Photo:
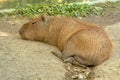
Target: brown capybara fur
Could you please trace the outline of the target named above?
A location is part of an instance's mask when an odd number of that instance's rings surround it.
[[[58,47],[61,51],[62,52],[62,56],[64,60],[70,58],[68,57],[73,57],[76,61],[83,65],[87,66],[91,66],[91,65],[95,66],[101,63],[109,58],[111,54],[112,50],[112,44],[107,34],[103,29],[103,28],[97,26],[89,23],[83,22],[82,22],[79,20],[73,18],[67,17],[49,16],[43,15],[26,23],[20,28],[20,34],[23,39],[40,41],[48,43],[52,45],[54,45]]]

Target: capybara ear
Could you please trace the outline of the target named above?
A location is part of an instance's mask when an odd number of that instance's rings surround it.
[[[49,16],[47,15],[41,15],[41,17],[42,21],[47,22],[49,20]]]

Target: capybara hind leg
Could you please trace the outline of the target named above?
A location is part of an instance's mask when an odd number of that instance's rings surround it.
[[[69,52],[66,50],[65,49],[62,53],[63,59],[64,60],[70,57],[73,57],[75,55],[73,53]]]
[[[66,63],[70,63],[76,66],[83,67],[81,68],[86,68],[86,66],[81,64],[74,59],[74,57],[69,57],[63,61]]]
[[[85,68],[87,67],[81,64],[77,61],[76,60],[74,57],[74,53],[67,52],[69,51],[67,50],[65,51],[64,49],[63,54],[63,61],[66,63],[70,63],[76,66],[79,66]]]
[[[91,61],[89,61],[79,56],[74,56],[74,59],[81,64],[89,67],[93,67],[95,64]]]

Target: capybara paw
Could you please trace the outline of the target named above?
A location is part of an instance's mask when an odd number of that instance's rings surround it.
[[[81,64],[74,59],[74,57],[70,57],[64,60],[65,63],[71,63],[73,65],[78,66],[84,68],[88,68],[86,66]]]
[[[64,59],[64,62],[67,63],[71,63],[75,60],[74,59],[73,57],[69,57],[66,59]]]

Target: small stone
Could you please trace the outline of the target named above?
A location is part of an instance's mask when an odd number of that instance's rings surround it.
[[[78,75],[74,75],[73,77],[72,75],[72,79],[78,79]]]
[[[15,23],[10,23],[13,25],[15,25]]]
[[[78,79],[82,79],[80,80],[86,79],[86,76],[83,74],[79,74],[78,77]]]

